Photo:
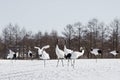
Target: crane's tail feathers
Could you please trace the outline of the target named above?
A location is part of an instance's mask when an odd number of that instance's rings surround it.
[[[18,51],[16,54],[16,57],[20,56],[19,55]]]

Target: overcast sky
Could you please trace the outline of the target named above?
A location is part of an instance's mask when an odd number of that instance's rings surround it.
[[[56,30],[60,33],[62,32],[64,27],[68,24],[72,24],[79,21],[83,23],[85,23],[89,21],[90,19],[95,18],[99,19],[100,21],[109,22],[115,18],[120,18],[120,0],[0,0],[0,31],[2,31],[3,27],[9,24],[10,23],[14,24],[18,24],[20,27],[24,27],[28,30],[35,32],[35,33],[40,30],[41,31],[45,32],[46,31],[50,32],[52,29]]]

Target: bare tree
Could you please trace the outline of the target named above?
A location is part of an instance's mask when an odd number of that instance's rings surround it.
[[[42,32],[40,31],[39,30],[37,34],[35,34],[35,40],[36,46],[40,46],[41,43],[42,45],[41,40],[42,36]]]
[[[64,32],[61,33],[64,35],[68,42],[68,46],[70,49],[71,44],[71,40],[75,34],[72,24],[71,26],[70,24],[68,25],[64,28]]]
[[[57,38],[58,40],[58,35],[57,31],[53,30],[52,31],[50,34],[51,38],[51,42],[50,45],[51,45],[50,49],[51,53],[50,51],[51,54],[50,57],[54,59],[56,58],[55,50],[56,44]]]
[[[94,48],[95,47],[97,46],[96,43],[98,35],[98,20],[97,19],[93,19],[89,22],[92,30],[91,30],[93,37],[92,35],[93,41],[92,43]]]
[[[17,46],[19,41],[21,40],[20,36],[21,34],[20,33],[20,29],[18,25],[17,24],[13,27],[13,31],[15,39],[15,45]]]
[[[99,25],[99,40],[101,43],[101,48],[103,52],[105,47],[104,44],[106,38],[107,40],[107,36],[109,31],[107,32],[107,28],[106,27],[104,23],[102,21]],[[105,56],[103,55],[102,53],[101,57]],[[106,35],[106,31],[107,33]],[[108,29],[109,29],[109,28],[108,27]]]
[[[7,28],[4,28],[2,32],[3,36],[4,44],[5,44],[5,48],[9,47],[7,46],[8,42],[7,43],[8,33]]]
[[[93,19],[89,21],[87,27],[88,25],[88,30],[89,34],[88,32],[89,38],[89,42],[88,40],[89,44],[89,50],[91,47],[95,47],[93,48],[97,47],[97,43],[98,33],[99,32],[98,29],[98,20],[97,19]],[[88,56],[88,57],[92,56],[91,57],[93,56],[89,53]]]
[[[3,29],[3,33],[4,39],[6,41],[4,41],[6,45],[6,47],[9,47],[15,44],[14,43],[15,38],[14,40],[13,30],[13,26],[14,25],[10,24],[8,25]]]
[[[80,48],[81,44],[82,34],[83,30],[82,29],[83,27],[81,23],[79,22],[75,23],[74,26],[75,26],[77,30],[76,31],[76,35],[78,39],[78,51]]]
[[[113,37],[112,41],[113,45],[113,49],[118,50],[118,45],[119,47],[118,43],[119,45],[119,39],[120,27],[120,20],[116,19],[111,23],[111,27],[113,28],[113,32],[112,35]],[[114,49],[114,47],[115,47],[115,48]]]
[[[25,28],[22,28],[21,33],[21,42],[20,46],[22,46],[22,55],[21,53],[22,58],[25,58],[24,54],[25,56],[25,52],[26,54],[28,50],[33,43],[31,42],[34,42],[30,40],[32,40],[32,31],[28,31],[28,33]]]

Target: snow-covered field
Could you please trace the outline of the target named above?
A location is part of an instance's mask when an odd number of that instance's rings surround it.
[[[120,80],[120,59],[98,59],[97,64],[95,59],[80,59],[76,61],[76,64],[74,68],[70,66],[67,66],[67,62],[68,61],[64,60],[64,67],[62,67],[61,62],[57,68],[56,66],[57,60],[48,60],[46,65],[44,68],[43,61],[41,60],[18,60],[14,61],[8,60],[0,60],[0,80]]]

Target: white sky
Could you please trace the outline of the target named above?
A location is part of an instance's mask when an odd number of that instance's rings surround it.
[[[20,27],[24,27],[23,26],[28,30],[35,32],[39,31],[39,30],[43,32],[46,31],[50,32],[52,29],[56,30],[60,33],[62,32],[64,27],[68,24],[72,24],[79,21],[83,23],[85,23],[89,21],[90,19],[95,18],[99,19],[100,21],[109,22],[115,18],[118,17],[119,19],[120,15],[120,0],[0,0],[0,31],[2,31],[3,27],[9,24],[10,23],[14,24],[18,24]]]

